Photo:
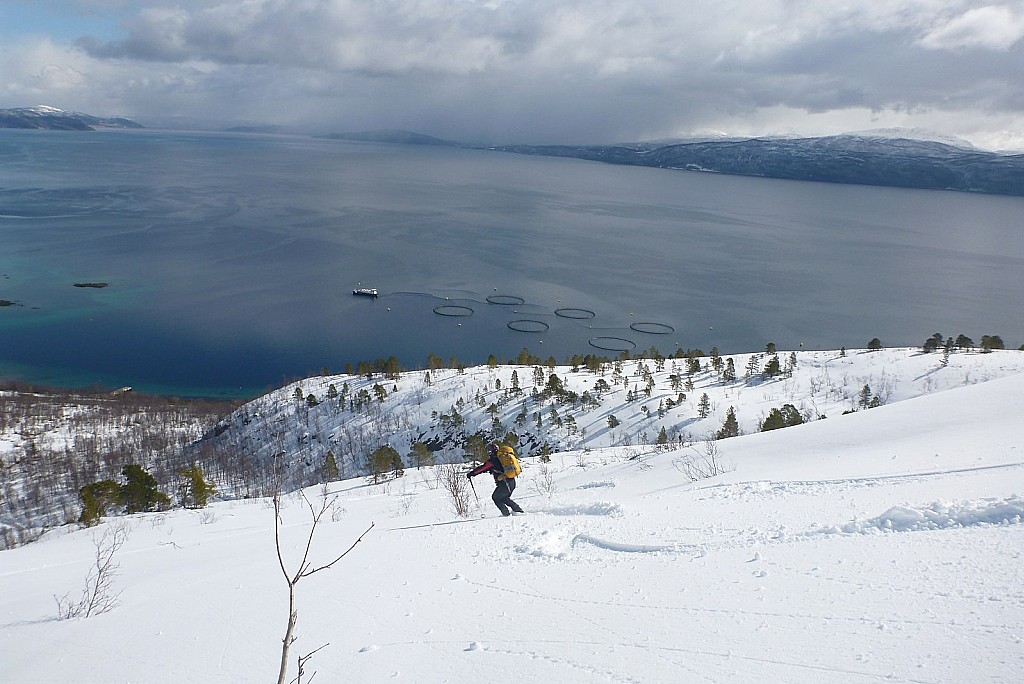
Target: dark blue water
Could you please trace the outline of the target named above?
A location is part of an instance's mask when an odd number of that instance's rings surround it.
[[[917,345],[933,333],[998,334],[1013,348],[1024,342],[1024,200],[1016,198],[753,179],[456,149],[364,144],[290,137],[128,131],[81,133],[0,130],[0,297],[20,305],[0,308],[0,375],[53,384],[122,386],[185,394],[252,394],[296,376],[393,355],[409,367],[424,365],[429,353],[470,363],[515,356],[522,348],[563,362],[570,354],[717,346],[725,353],[760,349],[770,340],[782,348],[862,347],[874,336],[887,345]],[[376,301],[350,294],[360,284],[381,290]],[[108,282],[106,289],[74,288],[75,282]]]

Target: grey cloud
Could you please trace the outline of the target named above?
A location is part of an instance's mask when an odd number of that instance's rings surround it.
[[[684,3],[661,0],[378,0],[180,0],[143,7],[125,25],[125,37],[116,41],[81,40],[79,46],[93,59],[126,65],[143,64],[148,73],[135,95],[143,105],[226,112],[245,117],[332,128],[408,127],[444,136],[498,142],[594,142],[710,127],[724,117],[748,117],[765,108],[780,107],[812,114],[854,109],[900,112],[983,108],[1018,113],[1024,89],[1018,76],[1023,46],[1013,22],[1024,15],[1024,2],[994,4],[964,0],[852,0],[844,5],[773,0],[694,0]],[[994,38],[984,30],[1001,21],[1003,26]]]

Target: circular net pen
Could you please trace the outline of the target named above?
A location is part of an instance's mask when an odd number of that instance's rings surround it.
[[[486,297],[486,301],[491,304],[505,306],[517,306],[525,303],[525,299],[521,297],[509,295],[492,295]]]
[[[630,340],[624,338],[603,336],[589,339],[589,343],[592,347],[606,351],[621,352],[631,351],[637,347],[636,343]]]
[[[587,309],[577,308],[559,308],[554,311],[555,315],[565,318],[579,320],[586,320],[596,318],[596,312]]]
[[[442,316],[455,317],[465,317],[473,315],[474,311],[472,308],[466,306],[456,305],[440,305],[432,309],[434,313]]]
[[[512,330],[521,332],[534,333],[540,333],[547,332],[550,327],[546,322],[537,320],[527,319],[520,319],[507,322],[507,327]]]
[[[675,332],[675,328],[666,324],[654,322],[636,322],[629,325],[633,331],[650,334],[669,334]]]

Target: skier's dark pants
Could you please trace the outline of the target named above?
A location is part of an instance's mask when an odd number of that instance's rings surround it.
[[[492,499],[504,517],[510,515],[509,507],[513,512],[523,512],[520,506],[515,502],[511,498],[516,485],[515,480],[507,478],[496,482],[496,487],[492,495]]]

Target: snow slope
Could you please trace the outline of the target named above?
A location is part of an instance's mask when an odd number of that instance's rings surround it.
[[[943,367],[940,354],[922,354],[919,349],[891,348],[876,352],[782,351],[777,355],[782,368],[797,359],[792,374],[765,381],[757,372],[750,380],[743,380],[751,361],[761,370],[767,365],[769,354],[740,354],[723,357],[723,367],[731,359],[738,379],[724,382],[707,357],[701,360],[701,370],[688,377],[685,359],[668,359],[660,366],[649,358],[607,364],[597,373],[583,367],[510,365],[433,370],[403,373],[394,380],[347,375],[312,377],[285,386],[241,408],[218,429],[217,443],[232,453],[242,451],[265,465],[284,451],[291,483],[319,483],[322,466],[329,450],[336,458],[343,476],[366,473],[365,456],[384,443],[407,455],[415,440],[440,445],[438,459],[462,457],[462,434],[491,433],[494,419],[519,436],[523,453],[536,455],[545,442],[557,451],[655,443],[662,429],[670,441],[701,440],[715,434],[733,406],[742,433],[755,433],[769,411],[790,402],[806,419],[835,418],[858,408],[860,392],[866,387],[885,404],[1024,372],[1024,354],[1017,351],[953,353]],[[553,373],[563,388],[578,397],[588,394],[592,402],[537,397],[549,384]],[[363,408],[352,409],[352,397],[361,394],[368,398]],[[699,402],[708,395],[708,416],[699,417]],[[295,399],[295,393],[318,400],[316,407]],[[348,402],[330,398],[332,385],[342,398],[347,391]],[[457,414],[462,422],[457,428],[444,418]],[[691,378],[692,390],[682,381]]]
[[[486,518],[457,519],[429,468],[379,486],[352,479],[306,490],[316,507],[325,493],[338,501],[319,526],[313,542],[313,563],[330,562],[373,522],[376,526],[339,565],[299,582],[297,656],[325,645],[305,666],[319,681],[724,682],[1012,682],[1024,671],[1024,373],[991,370],[1013,356],[975,358],[975,382],[921,395],[908,389],[926,381],[914,371],[895,376],[892,402],[884,406],[794,427],[716,442],[718,458],[732,469],[711,479],[689,481],[685,462],[708,458],[706,443],[660,452],[651,447],[623,446],[557,453],[549,466],[528,458],[516,497],[529,514],[501,519],[489,501],[486,477],[474,480]],[[92,530],[55,530],[31,545],[0,553],[0,669],[6,682],[252,682],[274,680],[287,613],[287,591],[274,553],[273,510],[263,499],[219,502],[204,510],[132,516],[128,541],[118,555],[120,603],[112,612],[86,619],[57,621],[53,594],[79,593],[95,551]],[[294,570],[310,529],[310,510],[293,494],[284,509],[285,562]],[[755,414],[762,390],[733,395],[739,414]]]

